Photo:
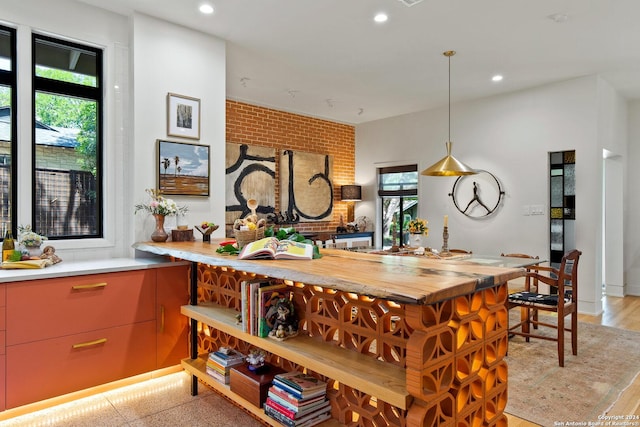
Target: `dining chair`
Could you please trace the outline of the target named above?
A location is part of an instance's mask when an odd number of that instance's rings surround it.
[[[316,237],[315,242],[318,247],[323,248],[329,248],[334,247],[335,238],[329,233],[319,233]]]
[[[566,331],[571,333],[572,354],[577,356],[578,302],[578,264],[581,252],[575,249],[566,253],[562,258],[559,268],[536,265],[535,270],[526,272],[525,290],[508,295],[508,309],[516,307],[521,308],[521,319],[517,324],[509,326],[509,334],[524,336],[527,342],[534,338],[557,341],[558,361],[560,367],[564,367],[564,336]],[[548,320],[541,320],[537,318],[538,311],[548,311],[557,313],[557,324],[552,323]],[[542,326],[556,329],[557,333],[553,336],[547,336],[531,330],[531,326],[537,327]],[[540,293],[536,285],[543,283],[549,286],[550,293]],[[570,327],[565,326],[565,317],[571,315]]]
[[[508,291],[511,293],[524,290],[524,286],[523,282],[526,281],[526,276],[525,278],[521,278],[509,281],[508,283],[509,287]],[[527,254],[521,253],[501,253],[500,257],[511,257],[527,259],[539,259],[539,256],[535,256]],[[536,264],[525,268],[527,272],[532,271],[536,271],[535,267]]]
[[[351,242],[351,248],[366,248],[370,246],[370,243],[368,239],[364,239],[366,240],[355,240]]]
[[[336,239],[338,240],[334,240],[334,245],[333,247],[337,249],[346,249],[348,245],[347,246],[347,242],[341,239]],[[340,241],[341,240],[343,241]]]

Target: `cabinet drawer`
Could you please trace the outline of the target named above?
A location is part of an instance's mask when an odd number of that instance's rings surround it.
[[[12,283],[7,286],[7,346],[106,328],[155,319],[155,270],[131,271]]]
[[[6,356],[4,355],[0,355],[0,365],[3,369],[0,369],[0,385],[3,385],[0,389],[0,411],[4,411],[6,409],[5,402],[6,404],[5,393],[5,386],[4,388],[5,380],[5,368],[4,370]]]
[[[155,321],[150,321],[127,326],[123,326],[65,337],[7,347],[6,364],[6,397],[7,409],[15,407],[150,371],[155,368]]]
[[[0,331],[5,331],[6,329],[6,307],[2,306],[0,306]]]

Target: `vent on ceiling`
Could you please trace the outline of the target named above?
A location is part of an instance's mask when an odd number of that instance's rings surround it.
[[[400,1],[407,6],[410,7],[423,1],[424,0],[398,0]]]

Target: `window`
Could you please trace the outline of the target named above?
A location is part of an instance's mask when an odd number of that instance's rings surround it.
[[[33,217],[32,222],[34,229],[52,239],[96,237],[102,237],[102,188],[101,184],[102,110],[102,50],[40,35],[33,35],[33,80],[34,84],[33,171]]]
[[[16,53],[15,30],[10,28],[0,26],[0,220],[3,227],[11,227],[15,233],[16,225],[14,220],[16,216],[16,184],[16,171],[11,167],[16,156],[16,145],[15,141],[16,129],[16,122],[11,113],[15,110],[16,102],[16,72],[15,61]],[[3,233],[0,239],[5,238]]]
[[[417,191],[418,185],[418,174],[417,165],[378,168],[378,194],[381,199],[382,205],[380,222],[382,226],[382,245],[385,250],[393,245],[401,245],[408,244],[408,234],[406,230],[408,222],[417,217],[418,203]]]
[[[549,153],[550,193],[550,262],[552,266],[558,268],[565,252],[575,247],[575,162],[576,158],[575,151],[554,152]]]

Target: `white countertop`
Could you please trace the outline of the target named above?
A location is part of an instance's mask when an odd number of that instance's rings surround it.
[[[123,271],[136,270],[169,266],[175,266],[177,263],[161,257],[154,258],[117,258],[101,260],[78,261],[68,262],[63,261],[57,264],[41,269],[24,269],[6,270],[0,269],[0,283],[54,278]]]

